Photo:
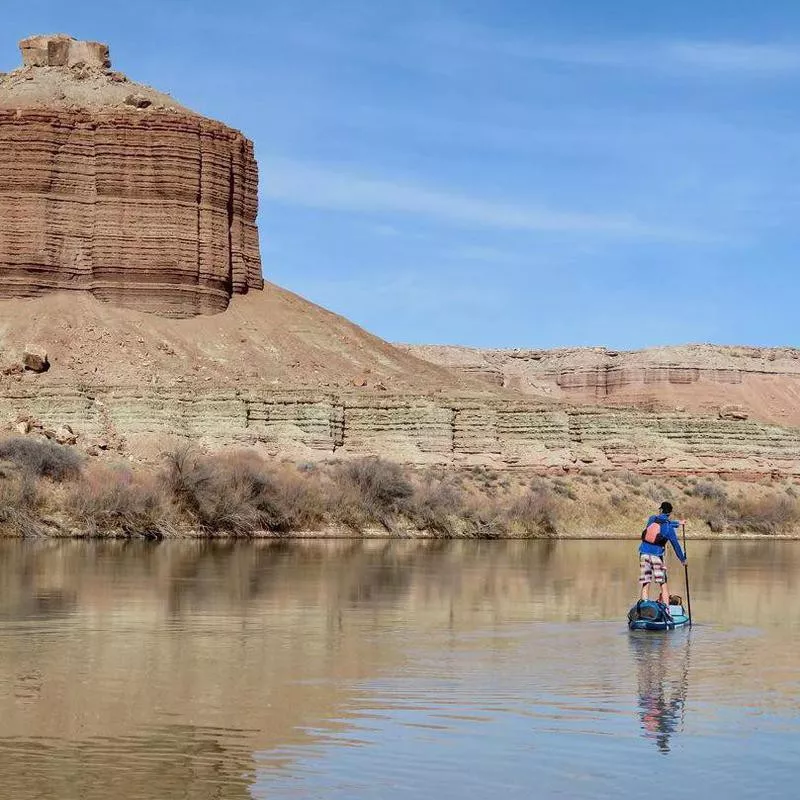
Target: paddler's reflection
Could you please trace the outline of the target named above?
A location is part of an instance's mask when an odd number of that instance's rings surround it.
[[[637,668],[639,716],[644,736],[654,741],[659,751],[665,754],[670,753],[670,738],[682,729],[688,687],[689,657],[691,635],[689,631],[658,633],[641,631],[629,633],[629,637]]]

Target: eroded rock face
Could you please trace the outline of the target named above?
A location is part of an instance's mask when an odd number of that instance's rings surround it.
[[[662,476],[709,475],[746,480],[800,478],[800,430],[755,422],[671,412],[655,414],[633,410],[570,406],[557,407],[529,402],[475,398],[404,396],[352,391],[339,392],[285,391],[253,386],[248,392],[176,389],[155,391],[136,387],[92,387],[91,397],[82,391],[51,387],[42,389],[17,385],[11,393],[0,387],[0,432],[11,420],[31,417],[40,420],[45,429],[68,425],[88,442],[103,441],[115,435],[120,451],[162,453],[167,437],[183,436],[210,448],[258,447],[273,457],[308,462],[375,455],[408,464],[529,470],[541,474],[596,474],[623,470]]]
[[[800,390],[800,350],[791,348],[767,348],[703,345],[687,345],[628,352],[610,351],[603,348],[568,348],[553,350],[490,350],[443,346],[403,346],[406,351],[432,362],[541,399],[610,406],[628,406],[650,411],[679,410],[716,414],[725,419],[754,419],[782,425],[800,426],[800,407],[796,401]]]
[[[257,168],[251,142],[237,131],[183,109],[166,96],[110,72],[106,46],[59,37],[36,37],[21,42],[24,67],[0,80],[0,298],[32,297],[56,290],[83,289],[110,303],[169,316],[183,317],[225,310],[232,294],[263,288],[257,232]]]

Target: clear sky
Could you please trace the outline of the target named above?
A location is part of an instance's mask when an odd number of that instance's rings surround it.
[[[265,276],[395,341],[529,348],[592,344],[623,348],[694,341],[799,346],[800,269],[800,4],[794,0],[673,0],[663,3],[623,0],[143,0],[131,4],[96,0],[29,0],[5,4],[0,32],[0,71],[18,66],[17,40],[28,34],[60,32],[109,42],[115,67],[136,79],[169,92],[186,105],[239,128],[255,142],[260,165],[262,255]]]

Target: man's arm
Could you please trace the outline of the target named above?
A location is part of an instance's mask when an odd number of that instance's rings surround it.
[[[681,562],[685,562],[686,558],[678,539],[676,532],[677,528],[680,523],[677,521],[671,521],[671,527],[668,536],[668,538],[671,543],[676,555]]]

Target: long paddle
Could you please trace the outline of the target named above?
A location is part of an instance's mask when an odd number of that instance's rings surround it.
[[[692,619],[691,606],[689,582],[688,569],[688,564],[685,562],[688,561],[688,556],[686,548],[686,541],[685,524],[682,524],[683,542],[683,547],[685,559],[684,565],[686,593],[687,597],[688,622],[690,629],[692,625]]]

